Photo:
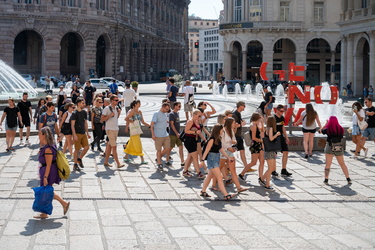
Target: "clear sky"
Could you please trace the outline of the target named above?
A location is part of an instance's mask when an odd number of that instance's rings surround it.
[[[200,17],[204,19],[218,19],[219,17],[220,11],[224,9],[222,0],[191,0],[191,2],[189,6],[189,15],[195,14],[195,16]]]

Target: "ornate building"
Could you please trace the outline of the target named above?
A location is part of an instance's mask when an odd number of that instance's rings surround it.
[[[296,73],[305,75],[310,84],[318,84],[324,81],[332,83],[339,83],[341,52],[341,39],[340,28],[337,24],[340,18],[340,10],[338,6],[339,0],[316,0],[312,1],[292,0],[223,0],[225,15],[224,22],[220,26],[220,32],[224,37],[224,76],[228,79],[236,77],[246,80],[259,81],[259,68],[262,62],[268,62],[267,73],[268,78],[278,80],[278,75],[273,75],[273,70],[288,70],[289,61],[297,64],[306,66],[306,71]]]
[[[341,39],[342,43],[341,78],[341,82],[346,83],[353,82],[353,90],[356,95],[362,95],[363,86],[370,86],[375,87],[375,1],[373,0],[360,1],[356,0],[341,0],[341,7],[340,20],[338,23],[341,29],[342,37]]]
[[[91,77],[113,76],[121,80],[128,79],[142,81],[159,80],[159,72],[173,68],[182,73],[186,73],[188,69],[188,42],[187,37],[189,0],[21,0],[3,0],[0,6],[0,59],[13,67],[20,73],[42,76],[79,75],[82,81]]]

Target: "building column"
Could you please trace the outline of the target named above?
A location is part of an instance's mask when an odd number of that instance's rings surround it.
[[[297,51],[295,52],[296,56],[296,65],[306,65],[306,61],[307,53],[306,51]],[[301,76],[303,75],[306,81],[306,70],[303,71],[296,71],[296,75]],[[323,60],[321,60],[321,64],[322,66],[323,63],[323,67],[321,66],[320,73],[321,72],[325,72],[325,61]],[[320,82],[323,78],[325,80],[321,73]],[[306,69],[306,67],[304,68]]]
[[[228,22],[233,22],[233,16],[234,18],[233,13],[233,0],[228,0],[228,8],[229,6],[228,11]]]
[[[242,51],[242,80],[245,81],[246,81],[247,77],[247,51]]]
[[[369,53],[369,85],[371,85],[374,89],[375,87],[375,35],[373,31],[371,34],[370,32],[370,39],[369,48],[370,46]]]
[[[268,77],[269,81],[272,80],[273,80],[273,55],[274,51],[272,50],[263,50],[262,58],[262,62],[267,62],[268,64],[266,70],[266,76]],[[257,78],[255,79],[259,80],[263,80],[264,79],[260,79],[260,75],[259,75],[255,77]]]
[[[347,37],[345,36],[343,36],[341,40],[341,60],[340,79],[340,91],[342,91],[344,87],[348,84],[347,75]]]
[[[335,66],[335,51],[331,51],[331,58],[330,67],[331,65],[330,70],[330,84],[334,84],[335,82],[335,71],[333,70]]]
[[[223,68],[223,72],[225,79],[230,80],[232,78],[231,73],[232,64],[231,66],[232,59],[231,56],[232,55],[231,51],[224,51],[223,54],[224,54],[224,58],[223,62],[224,62]]]
[[[354,81],[354,64],[353,45],[353,37],[349,36],[347,38],[347,51],[346,57],[347,63],[346,67],[347,75],[347,84],[351,82],[352,82],[353,90],[355,95],[356,85],[356,84]]]

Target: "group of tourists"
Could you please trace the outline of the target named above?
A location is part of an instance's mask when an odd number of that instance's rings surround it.
[[[124,162],[133,161],[135,155],[141,158],[140,164],[149,164],[145,161],[140,136],[142,132],[142,125],[150,128],[152,138],[155,145],[157,170],[161,171],[172,165],[171,152],[177,146],[182,169],[182,175],[187,178],[194,177],[204,180],[200,196],[210,197],[206,190],[211,183],[211,190],[221,192],[226,200],[232,198],[237,194],[228,194],[226,186],[234,183],[238,194],[247,190],[240,183],[245,182],[247,173],[257,171],[259,185],[270,191],[275,190],[271,185],[272,176],[278,176],[276,162],[277,153],[281,152],[282,158],[281,175],[287,177],[293,175],[287,170],[289,137],[286,131],[284,113],[288,106],[281,104],[273,108],[274,98],[270,92],[264,94],[264,100],[256,111],[251,116],[248,131],[244,129],[247,123],[241,116],[247,105],[242,101],[236,102],[236,107],[217,116],[217,122],[212,129],[208,129],[208,121],[216,112],[215,107],[205,100],[196,104],[194,100],[194,90],[188,80],[180,93],[174,83],[174,79],[169,79],[167,86],[167,98],[163,99],[159,110],[153,115],[150,123],[145,122],[141,109],[141,102],[127,81],[125,90],[119,98],[117,88],[113,87],[106,92],[95,94],[96,90],[88,81],[81,97],[81,92],[74,93],[74,86],[69,99],[62,88],[57,95],[58,112],[55,111],[55,105],[52,101],[52,95],[40,99],[33,115],[31,105],[26,92],[18,105],[11,97],[0,121],[0,129],[5,118],[5,123],[7,151],[12,151],[17,125],[20,129],[20,142],[23,143],[23,128],[26,127],[26,144],[29,144],[30,128],[32,119],[39,131],[40,151],[39,156],[41,165],[40,169],[41,185],[57,183],[61,181],[57,175],[54,167],[57,148],[54,139],[57,135],[57,142],[64,142],[61,146],[64,153],[69,151],[73,162],[73,170],[79,172],[84,168],[83,159],[90,147],[94,151],[96,146],[104,158],[103,165],[111,168],[110,156],[119,168],[125,167],[117,153],[117,141],[119,129],[118,119],[123,109],[119,102],[124,100],[126,125],[125,132],[130,134],[130,138],[124,146]],[[323,127],[318,115],[311,104],[306,104],[306,108],[292,125],[297,126],[302,123],[304,158],[313,157],[314,136],[317,131],[327,135],[325,150],[326,159],[324,183],[328,184],[330,166],[335,156],[349,184],[351,184],[348,169],[345,164],[342,140],[345,132],[335,116],[331,116]],[[365,146],[366,139],[375,140],[375,109],[372,105],[372,98],[365,98],[366,111],[357,101],[353,105],[353,119],[352,138],[356,146],[354,158],[358,157],[362,149],[367,156],[368,150]],[[237,151],[243,164],[243,170],[237,174],[235,155]],[[180,114],[183,104],[186,120],[185,128],[181,129]],[[56,199],[63,205],[65,214],[69,207],[68,203],[55,194]],[[268,148],[267,144],[278,141],[279,148]],[[244,131],[249,133],[250,143],[244,143]],[[89,143],[90,136],[88,122],[91,122],[93,134],[91,143]],[[251,160],[248,164],[246,155],[247,147],[251,155]],[[107,144],[104,153],[101,148],[104,138]],[[367,128],[360,127],[359,123],[366,120]],[[184,97],[182,103],[177,100],[178,96]],[[46,214],[41,214],[39,218],[44,218]],[[195,172],[191,172],[191,164]],[[187,156],[183,155],[186,148]],[[258,164],[258,169],[253,168]]]

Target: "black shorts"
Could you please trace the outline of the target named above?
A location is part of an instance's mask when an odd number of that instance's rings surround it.
[[[197,150],[197,139],[196,141],[195,137],[186,136],[185,138],[184,145],[188,152],[191,153],[196,152]]]
[[[302,128],[303,133],[316,133],[316,129],[310,129],[312,130]]]
[[[71,124],[69,123],[64,123],[61,129],[61,132],[65,135],[72,135]]]
[[[22,126],[21,126],[20,122],[18,122],[19,128],[28,127],[30,127],[31,121],[30,122],[30,117],[28,116],[26,117],[22,117]]]
[[[92,99],[87,99],[85,100],[86,106],[91,106],[92,104]]]
[[[290,151],[288,149],[288,144],[286,142],[286,138],[283,136],[281,136],[281,152],[286,152]]]
[[[244,144],[242,136],[235,136],[237,142],[236,147],[238,151],[244,150],[245,148],[244,149]]]

